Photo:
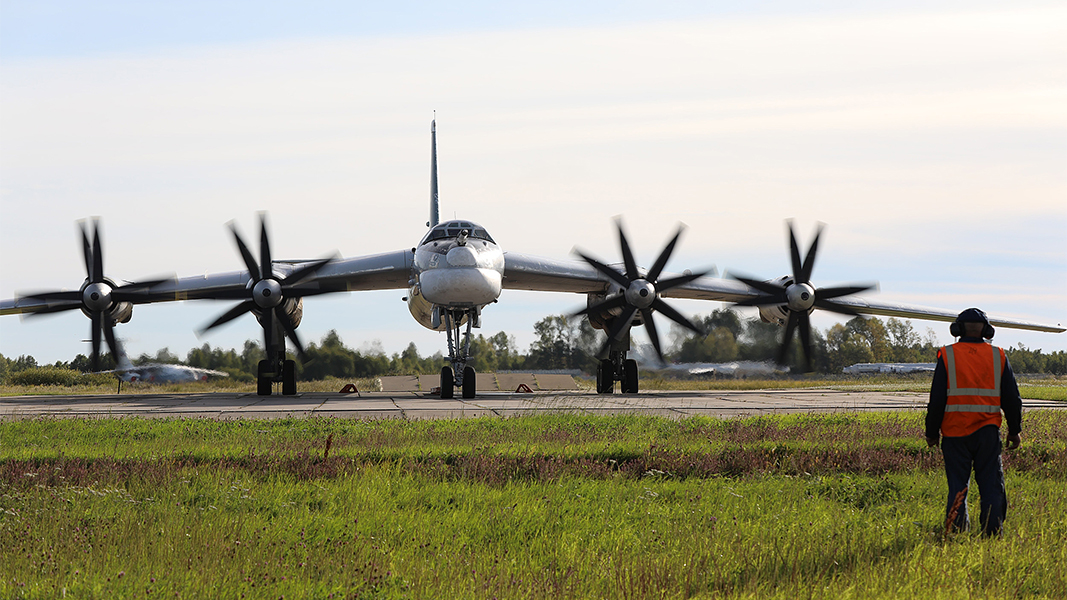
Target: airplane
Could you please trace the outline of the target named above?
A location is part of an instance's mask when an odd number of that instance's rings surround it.
[[[286,337],[303,360],[304,350],[296,331],[302,319],[304,297],[330,293],[404,288],[409,312],[421,326],[447,334],[448,362],[441,370],[440,397],[452,398],[458,388],[464,398],[475,398],[477,374],[470,364],[471,329],[481,327],[483,309],[496,302],[504,288],[586,295],[586,308],[576,312],[606,334],[597,369],[596,393],[613,395],[617,381],[623,394],[639,392],[637,361],[629,357],[631,328],[643,325],[659,358],[664,356],[653,315],[657,312],[687,329],[701,333],[687,318],[665,302],[665,298],[697,299],[757,307],[762,320],[786,327],[778,358],[783,363],[795,331],[809,360],[811,353],[810,314],[817,308],[851,316],[870,315],[953,322],[958,312],[874,301],[851,296],[878,287],[871,283],[817,289],[811,282],[821,227],[802,260],[791,221],[788,225],[792,274],[765,281],[746,276],[716,278],[705,272],[668,273],[664,270],[685,228],[681,226],[648,270],[638,266],[619,219],[616,223],[623,262],[609,264],[577,249],[578,260],[559,260],[503,250],[481,224],[465,219],[440,220],[437,168],[436,120],[431,122],[430,215],[427,232],[415,247],[353,258],[328,257],[315,260],[275,260],[271,254],[266,219],[261,213],[258,261],[233,224],[229,225],[246,270],[118,285],[104,275],[98,222],[94,224],[93,242],[82,222],[83,246],[87,276],[78,291],[40,292],[0,302],[0,314],[37,315],[79,309],[90,318],[94,371],[103,335],[113,355],[122,355],[112,327],[130,321],[133,304],[208,299],[239,302],[202,329],[202,333],[251,312],[262,327],[267,358],[258,364],[257,393],[268,397],[280,381],[282,395],[296,395],[295,362],[286,358]],[[1050,332],[1064,332],[1064,327],[991,317],[994,326]]]
[[[122,382],[137,383],[168,383],[205,382],[212,377],[230,377],[227,372],[175,364],[153,363],[134,365],[126,361],[126,365],[113,370],[99,371],[101,373],[114,373]]]

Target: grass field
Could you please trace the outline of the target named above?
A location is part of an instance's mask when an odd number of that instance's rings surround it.
[[[943,536],[944,487],[940,455],[921,440],[921,414],[914,412],[716,420],[559,416],[414,422],[323,419],[263,421],[27,419],[0,423],[0,597],[178,598],[859,598],[1067,598],[1067,413],[1033,410],[1024,416],[1024,447],[1005,456],[1010,505],[1005,537],[989,541],[969,533]]]

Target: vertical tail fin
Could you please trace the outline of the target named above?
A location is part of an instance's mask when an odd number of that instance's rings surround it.
[[[430,218],[428,223],[428,227],[436,226],[439,222],[438,174],[436,144],[436,137],[435,118],[431,123],[431,168],[430,191],[431,196],[430,201]]]

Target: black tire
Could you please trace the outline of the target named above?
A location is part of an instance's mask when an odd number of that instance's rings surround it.
[[[476,393],[476,373],[474,368],[470,366],[466,366],[463,371],[462,397],[465,399],[471,399],[475,397]]]
[[[285,360],[283,364],[282,375],[282,395],[296,395],[297,391],[295,376],[295,361],[291,360]]]
[[[638,369],[635,359],[627,359],[624,363],[622,386],[622,393],[627,394],[637,394],[639,386]]]
[[[270,361],[262,360],[258,362],[257,383],[257,395],[264,396],[269,396],[272,394],[273,374]]]
[[[443,399],[450,399],[454,398],[454,389],[455,381],[453,369],[449,366],[443,366],[441,372],[441,392],[440,397]]]
[[[614,394],[614,366],[611,360],[605,359],[599,362],[597,370],[597,392],[600,394]]]

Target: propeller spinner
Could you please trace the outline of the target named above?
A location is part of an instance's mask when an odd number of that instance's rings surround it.
[[[612,318],[606,341],[599,353],[601,357],[608,352],[613,340],[621,339],[624,334],[628,332],[634,316],[639,312],[658,356],[663,361],[662,347],[652,314],[657,311],[679,324],[699,334],[703,333],[686,318],[660,298],[661,293],[703,277],[707,272],[693,273],[663,279],[659,279],[684,229],[681,225],[647,273],[642,273],[638,268],[622,226],[621,219],[616,219],[621,249],[625,268],[622,272],[579,251],[575,251],[583,260],[621,287],[621,292],[576,313],[575,316],[619,310],[618,315]]]
[[[124,353],[114,333],[114,325],[120,320],[124,322],[129,319],[129,314],[121,314],[131,309],[127,304],[124,311],[122,304],[151,301],[153,295],[150,289],[166,280],[158,280],[128,284],[119,286],[104,275],[103,262],[103,252],[98,218],[92,220],[92,241],[85,221],[79,221],[82,239],[87,278],[78,291],[56,291],[31,294],[24,297],[44,301],[44,306],[28,314],[28,316],[47,314],[79,309],[91,319],[91,364],[94,371],[99,370],[99,356],[102,336],[106,342],[113,357],[117,360]]]
[[[860,313],[848,306],[832,300],[874,288],[878,284],[863,284],[837,287],[815,288],[810,281],[814,265],[820,235],[824,226],[820,223],[815,236],[802,263],[792,221],[788,220],[787,225],[790,243],[790,252],[793,276],[782,281],[763,281],[732,274],[733,278],[759,291],[763,294],[737,303],[734,306],[766,306],[779,305],[788,315],[784,337],[776,359],[779,364],[784,364],[793,335],[794,330],[798,330],[804,353],[806,370],[810,370],[812,353],[810,313],[816,308],[858,317]]]

